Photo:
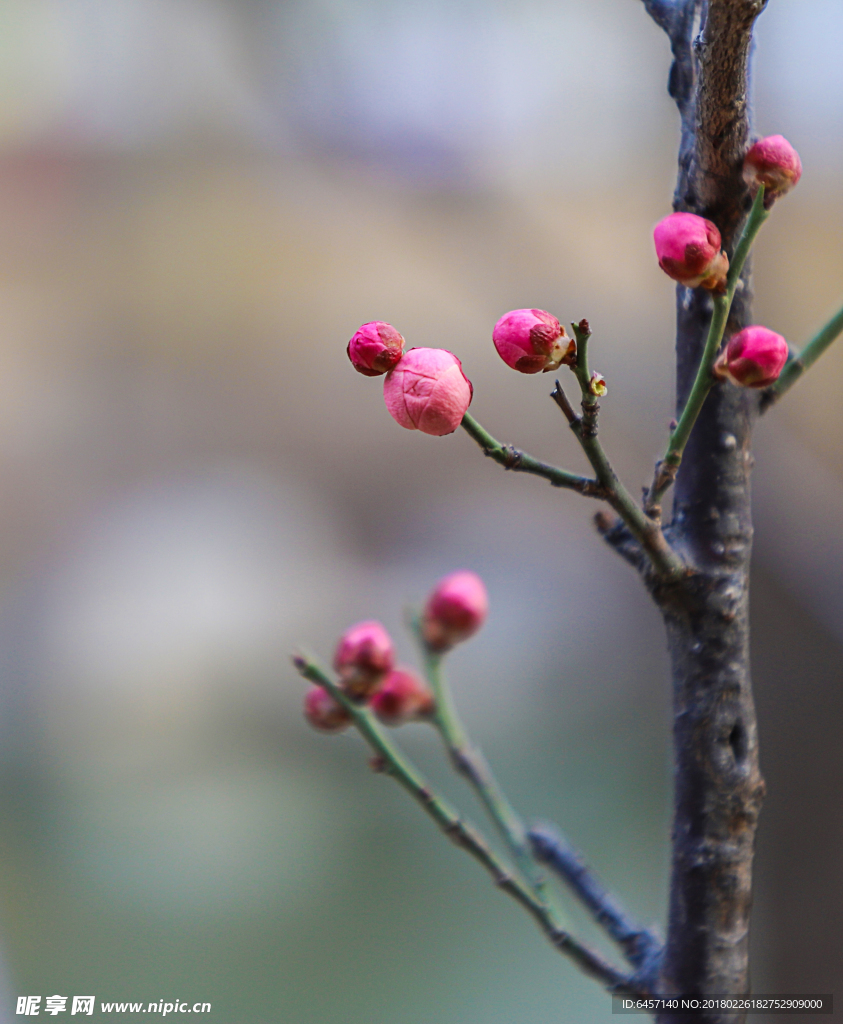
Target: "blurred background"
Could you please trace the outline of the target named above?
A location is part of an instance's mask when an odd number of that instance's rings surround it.
[[[592,503],[491,465],[462,432],[440,439],[400,430],[383,408],[380,382],[353,373],[344,346],[361,321],[390,320],[412,344],[453,348],[476,387],[472,411],[497,437],[576,470],[583,462],[548,395],[549,378],[514,375],[492,352],[490,328],[506,309],[534,306],[593,323],[593,362],[609,381],[602,435],[632,490],[649,478],[672,414],[672,288],[651,253],[650,227],[671,209],[678,118],[666,93],[668,42],[633,0],[0,0],[0,844],[0,1020],[12,1019],[18,994],[94,994],[99,999],[211,1001],[214,1021],[298,1024],[501,1024],[608,1020],[609,998],[549,948],[535,929],[387,778],[372,775],[359,739],[315,735],[301,720],[302,686],[287,657],[301,643],[328,660],[341,630],[362,618],[383,619],[410,661],[402,617],[445,572],[471,567],[487,580],[492,609],[486,630],[451,659],[451,678],[466,719],[524,816],[555,819],[642,919],[664,923],[670,810],[669,695],[661,624],[630,571],[592,535]],[[768,797],[759,834],[752,976],[759,992],[832,992],[842,984],[843,674],[843,347],[838,346],[757,431],[754,668]],[[756,128],[786,135],[802,154],[805,178],[766,226],[756,249],[756,318],[801,345],[843,300],[843,64],[843,8],[837,0],[772,3],[757,24]],[[480,811],[445,768],[432,734],[407,726],[401,737],[429,773],[476,820]]]

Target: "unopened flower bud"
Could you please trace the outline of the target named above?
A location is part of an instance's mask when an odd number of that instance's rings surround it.
[[[338,732],[350,725],[351,717],[347,710],[323,687],[314,684],[306,693],[304,701],[304,714],[307,720],[314,728],[328,732]]]
[[[798,183],[802,172],[802,167],[799,155],[786,139],[780,135],[774,135],[759,140],[749,149],[744,159],[743,171],[744,179],[750,188],[763,184],[765,188],[765,206],[771,205],[772,201],[783,195]]]
[[[402,357],[404,342],[402,335],[391,325],[384,322],[374,321],[362,325],[354,335],[348,344],[347,353],[352,364],[359,373],[368,376],[378,376],[392,369]]]
[[[485,586],[479,576],[470,571],[457,571],[441,580],[429,597],[424,609],[422,620],[422,634],[426,643],[432,650],[443,651],[472,636],[484,624],[488,611],[488,598]]]
[[[493,342],[498,353],[507,365],[520,372],[529,374],[556,370],[563,362],[570,363],[576,354],[576,343],[569,338],[557,319],[547,312],[539,309],[519,309],[507,313],[498,321],[493,330]]]
[[[391,638],[382,624],[376,621],[365,621],[349,628],[340,639],[334,657],[334,667],[341,679],[343,688],[355,700],[366,700],[394,667],[394,651]]]
[[[460,360],[450,352],[442,349],[415,348],[408,351],[396,366],[388,374],[384,383],[384,397],[388,411],[399,424],[408,429],[417,429],[434,436],[442,436],[453,432],[459,425],[472,400],[473,388],[463,372]]]
[[[411,721],[424,719],[432,713],[435,704],[433,694],[416,673],[409,669],[398,667],[389,674],[371,699],[371,707],[379,719],[388,725],[398,725]]]
[[[665,218],[656,225],[654,232],[655,247],[660,266],[667,275],[687,287],[694,288],[700,286],[713,291],[724,291],[728,269],[728,257],[721,250],[721,235],[716,226],[710,221],[691,213],[674,213]]]
[[[726,347],[717,360],[714,369],[715,375],[727,378],[739,386],[754,388],[762,388],[776,382],[787,360],[789,352],[788,345],[784,337],[760,325],[747,327],[731,337]]]

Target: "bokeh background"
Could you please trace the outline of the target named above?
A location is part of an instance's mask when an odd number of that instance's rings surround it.
[[[304,726],[289,650],[301,643],[328,660],[340,630],[361,618],[382,618],[411,660],[401,620],[441,574],[464,566],[482,573],[492,594],[489,626],[452,659],[451,676],[466,719],[525,816],[555,819],[643,919],[664,922],[670,797],[668,689],[662,627],[631,573],[592,535],[591,503],[491,465],[462,432],[440,440],[401,430],[384,411],[379,382],[352,373],[344,344],[361,321],[389,319],[412,344],[453,348],[475,385],[474,413],[496,436],[575,469],[582,463],[541,378],[515,376],[493,355],[490,328],[506,309],[535,305],[594,325],[593,360],[610,382],[602,416],[604,439],[633,490],[648,478],[672,412],[672,285],[655,266],[649,230],[670,209],[678,119],[665,91],[668,42],[632,0],[0,0],[0,959],[0,1020],[12,1020],[17,994],[95,994],[99,999],[211,1001],[214,1021],[298,1024],[501,1024],[608,1020],[609,998],[573,970],[389,780],[372,775],[357,737],[319,737]],[[843,724],[843,348],[836,349],[757,430],[754,667],[768,796],[759,834],[752,970],[758,991],[842,992]],[[803,155],[804,181],[778,208],[757,245],[757,318],[800,345],[843,300],[843,9],[838,0],[775,0],[757,24],[757,129],[786,134]],[[402,734],[414,756],[475,820],[480,812],[445,768],[432,734],[413,726]]]

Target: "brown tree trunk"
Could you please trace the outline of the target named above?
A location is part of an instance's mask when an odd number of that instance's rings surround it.
[[[749,477],[752,463],[749,447],[758,407],[757,393],[723,384],[712,389],[691,436],[676,481],[670,540],[697,571],[685,584],[654,594],[665,617],[672,666],[674,701],[675,790],[669,925],[659,987],[662,993],[733,995],[749,992],[748,943],[755,828],[763,797],[749,661],[749,566],[752,536]],[[681,0],[644,3],[670,36],[674,57],[669,87],[683,118],[675,208],[706,216],[717,224],[729,253],[750,204],[740,171],[750,132],[747,98],[751,30],[765,0]],[[681,411],[696,374],[713,308],[708,292],[677,288],[677,407]],[[750,269],[748,265],[731,311],[727,336],[750,322]],[[686,1018],[700,1024],[743,1020],[745,1015],[715,1012]],[[675,1024],[685,1017],[664,1016]]]

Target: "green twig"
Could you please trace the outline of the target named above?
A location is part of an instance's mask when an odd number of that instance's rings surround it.
[[[491,876],[496,885],[511,896],[531,914],[554,946],[566,955],[585,973],[597,979],[611,991],[642,994],[630,976],[620,971],[595,952],[558,927],[550,917],[547,906],[522,879],[512,874],[507,865],[490,848],[480,832],[469,823],[463,821],[458,812],[442,797],[435,793],[422,774],[385,733],[367,707],[352,702],[335,682],[311,659],[298,654],[292,661],[302,677],[323,687],[347,710],[359,732],[376,753],[380,768],[399,782],[412,796],[448,837],[474,857]]]
[[[761,413],[765,411],[788,391],[825,351],[843,331],[843,308],[840,309],[803,348],[797,356],[789,360],[777,381],[764,391],[761,402]]]
[[[461,426],[483,450],[484,454],[510,470],[533,474],[547,479],[553,486],[575,490],[584,495],[599,498],[605,497],[602,488],[596,480],[581,476],[542,462],[513,447],[501,444],[490,434],[467,412],[462,419]]]
[[[577,362],[574,369],[582,394],[582,416],[572,419],[566,410],[570,405],[564,397],[558,381],[553,396],[569,420],[570,425],[605,492],[605,499],[617,513],[645,552],[659,576],[668,581],[678,580],[688,573],[683,561],[669,546],[658,523],[642,512],[613,469],[598,437],[598,420],[599,404],[593,391],[587,355],[590,330],[588,322],[584,320],[572,325],[577,341]]]
[[[597,479],[587,478],[539,461],[511,446],[501,444],[467,412],[464,416],[461,425],[487,455],[506,468],[543,477],[555,486],[574,490],[586,496],[606,500],[622,518],[647,554],[659,575],[666,580],[678,579],[686,574],[684,563],[669,547],[658,525],[642,513],[614,473],[596,436],[597,398],[592,394],[586,355],[588,332],[581,329],[583,323],[574,327],[578,342],[578,363],[574,369],[583,390],[583,417],[572,416],[569,405],[558,383],[554,397],[567,416],[596,474]]]
[[[525,825],[510,802],[481,751],[472,744],[458,713],[453,697],[442,671],[443,654],[430,649],[423,639],[418,618],[412,623],[424,658],[425,674],[435,698],[434,724],[442,738],[455,769],[470,783],[508,847],[521,874],[547,909],[550,920],[560,927],[562,915],[555,903],[544,872],[538,865],[531,850]]]
[[[734,296],[747,257],[758,232],[770,213],[764,207],[764,185],[758,190],[729,267],[725,294],[712,296],[714,307],[707,337],[695,380],[678,423],[671,433],[664,457],[657,465],[653,481],[645,500],[645,510],[655,518],[659,519],[661,498],[675,480],[682,458],[683,452],[709,391],[716,381],[712,371],[723,336]]]

